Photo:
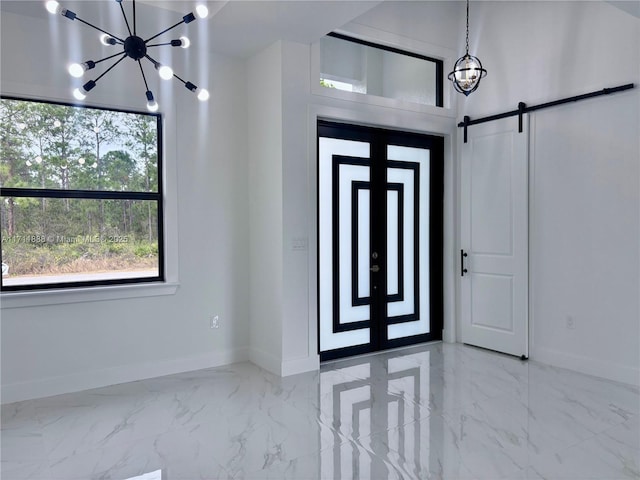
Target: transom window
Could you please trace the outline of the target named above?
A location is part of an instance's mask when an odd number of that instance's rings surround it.
[[[0,102],[0,229],[2,269],[1,290],[8,291],[164,281],[161,145],[162,135],[160,115],[3,97]]]
[[[320,40],[320,84],[324,87],[422,104],[443,107],[443,61],[415,53],[369,42],[335,33],[331,33]]]

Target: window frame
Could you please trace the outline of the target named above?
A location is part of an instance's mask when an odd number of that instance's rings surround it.
[[[117,279],[96,279],[92,280],[50,283],[39,283],[20,285],[4,285],[4,279],[0,276],[0,296],[7,294],[15,294],[30,292],[74,291],[91,290],[95,287],[112,287],[145,284],[166,284],[164,209],[164,173],[163,150],[163,118],[161,113],[142,112],[130,109],[109,107],[11,95],[0,94],[0,100],[13,100],[17,101],[114,112],[139,115],[155,118],[157,131],[157,192],[151,192],[94,190],[72,189],[68,190],[56,189],[10,187],[0,187],[0,197],[37,198],[61,198],[91,200],[134,200],[155,201],[157,208],[158,264],[158,275]],[[0,228],[0,243],[2,239],[2,232]],[[2,259],[2,253],[0,249],[0,262]]]
[[[331,37],[365,46],[382,50],[397,54],[411,57],[434,63],[436,70],[436,80],[435,84],[436,90],[435,94],[436,100],[434,107],[444,108],[444,63],[442,59],[431,57],[406,50],[381,44],[376,43],[336,32],[329,32],[326,36]]]

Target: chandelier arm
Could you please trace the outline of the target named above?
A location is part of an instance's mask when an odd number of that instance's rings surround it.
[[[167,43],[162,43],[156,44],[146,45],[147,48],[153,47],[164,46],[172,45],[171,42],[165,42]]]
[[[132,35],[132,33],[127,17],[123,7],[122,2],[119,2],[121,11],[122,12],[125,23],[130,36]]]
[[[174,78],[175,78],[181,82],[185,85],[187,84],[187,81],[184,80],[176,74],[174,72]]]
[[[93,62],[96,64],[97,64],[107,60],[123,54],[123,52],[119,52],[115,54],[114,54],[96,61]]]
[[[142,77],[145,85],[146,91],[149,91],[149,89],[145,73],[141,64],[140,59],[137,62],[139,66]]]
[[[88,22],[87,22],[76,16],[75,19],[84,24],[99,31],[108,35],[114,38],[120,42],[120,43],[124,43],[124,40],[115,35],[96,26]]]
[[[196,94],[199,90],[197,86],[191,82],[190,81],[186,81],[176,74],[174,72],[174,77],[182,83],[183,83],[186,88],[192,92],[196,92]]]
[[[113,64],[99,76],[93,81],[97,83],[102,77],[103,77],[108,73],[118,64],[126,58],[127,58],[127,54],[123,53],[121,58],[118,60]]]
[[[147,58],[156,68],[161,64],[158,62],[147,54],[145,54],[145,58]]]
[[[185,22],[184,18],[183,20],[162,31],[146,40],[145,39],[145,44],[152,40],[169,31],[179,26]]]

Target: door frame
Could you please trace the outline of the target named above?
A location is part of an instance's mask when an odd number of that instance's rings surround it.
[[[316,247],[320,246],[320,228],[319,149],[320,127],[336,130],[336,138],[371,142],[371,158],[386,158],[386,145],[398,145],[410,147],[427,148],[424,141],[427,136],[432,144],[428,147],[436,161],[430,163],[429,188],[429,213],[425,218],[429,223],[429,288],[430,329],[427,333],[388,340],[387,335],[387,327],[395,322],[389,322],[387,316],[387,296],[382,294],[376,296],[378,306],[371,305],[372,312],[370,316],[370,343],[352,346],[321,352],[320,347],[320,254],[316,255],[316,307],[317,351],[321,361],[323,361],[425,342],[442,340],[444,319],[445,249],[444,243],[445,229],[444,217],[445,199],[445,135],[405,131],[391,128],[365,126],[360,124],[326,119],[319,116],[316,118],[315,133],[316,169],[315,176],[315,219]],[[386,226],[386,195],[380,193],[377,200],[385,199],[373,207],[376,200],[371,196],[372,210],[376,209],[378,213],[371,217],[371,230],[381,232],[379,241],[387,252],[386,236],[382,231],[379,221]],[[383,168],[371,169],[370,185],[380,192],[388,190],[387,175],[387,167]],[[381,273],[382,280],[379,284],[380,290],[386,292],[386,255],[384,255],[384,266]],[[336,222],[335,215],[337,207],[334,201],[332,221]],[[375,136],[382,136],[384,141],[374,142]],[[416,239],[414,245],[418,245],[418,233],[414,232]],[[331,308],[334,313],[336,307],[334,303]],[[335,312],[332,319],[335,323]]]

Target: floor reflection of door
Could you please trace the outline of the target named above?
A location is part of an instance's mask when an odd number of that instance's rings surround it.
[[[443,187],[443,139],[438,137],[332,123],[320,121],[318,126],[319,316],[319,352],[323,360],[432,340],[441,339],[442,325],[442,209]]]
[[[442,405],[442,388],[431,388],[437,368],[432,368],[429,350],[415,353],[399,354],[392,358],[370,357],[320,373],[319,398],[322,423],[331,427],[334,437],[331,448],[321,450],[319,478],[348,479],[429,478],[442,468],[440,464],[444,454],[441,443],[443,423],[439,421],[430,421],[430,407]]]

